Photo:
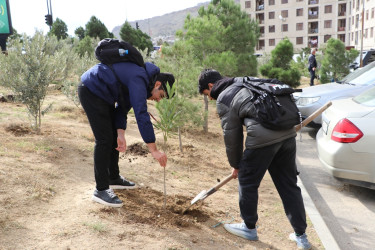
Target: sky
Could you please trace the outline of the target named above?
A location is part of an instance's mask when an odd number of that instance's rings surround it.
[[[107,28],[111,33],[115,26],[122,25],[126,20],[131,21],[147,19],[156,16],[160,16],[172,12],[195,6],[200,3],[208,2],[210,0],[9,0],[12,23],[13,28],[20,34],[25,33],[28,35],[33,35],[36,29],[45,33],[49,31],[49,27],[45,23],[45,16],[48,12],[47,3],[51,2],[53,19],[60,18],[68,27],[68,34],[74,37],[74,30],[81,26],[85,28],[86,23],[90,20],[91,16],[96,16]]]

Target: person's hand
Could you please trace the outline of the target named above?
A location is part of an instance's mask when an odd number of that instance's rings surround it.
[[[237,179],[238,175],[239,169],[237,169],[233,168],[232,173],[232,177],[235,179]]]
[[[312,70],[315,71],[315,69],[317,68],[313,67]]]
[[[160,151],[156,150],[156,151],[151,152],[152,156],[157,160],[162,167],[166,167],[167,162],[167,158],[166,154]]]
[[[118,134],[117,141],[117,146],[116,150],[118,150],[120,152],[125,152],[127,147],[125,137],[125,130],[119,129],[117,130]]]

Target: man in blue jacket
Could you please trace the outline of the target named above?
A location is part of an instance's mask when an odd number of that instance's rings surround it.
[[[78,93],[81,104],[86,113],[95,138],[94,161],[94,167],[96,186],[92,199],[99,203],[113,207],[122,207],[122,201],[114,194],[113,189],[130,189],[135,187],[134,183],[127,180],[119,174],[119,152],[125,152],[127,146],[125,138],[125,133],[127,126],[127,115],[130,109],[133,108],[140,133],[143,139],[152,155],[159,163],[164,168],[167,163],[167,157],[165,153],[158,150],[155,142],[156,140],[153,128],[147,108],[147,100],[160,101],[162,98],[167,97],[166,84],[172,86],[174,82],[174,78],[172,74],[164,73],[160,73],[160,69],[155,65],[151,63],[145,63],[145,67],[141,67],[132,62],[120,62],[112,65],[113,70],[108,66],[102,63],[97,64],[84,73],[81,77],[81,82],[78,88]],[[117,81],[114,70],[121,82]]]

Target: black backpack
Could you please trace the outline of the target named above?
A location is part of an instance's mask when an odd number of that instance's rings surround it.
[[[95,55],[98,60],[103,63],[107,65],[111,69],[117,80],[119,84],[119,100],[118,101],[123,102],[124,97],[121,92],[129,93],[128,89],[122,82],[114,70],[112,64],[120,62],[132,62],[138,65],[138,66],[145,67],[144,61],[143,57],[139,51],[129,43],[122,41],[116,40],[118,39],[105,38],[98,43],[98,45],[95,49]]]
[[[106,38],[106,39],[101,40],[95,50],[95,55],[98,60],[103,63],[107,65],[111,65],[115,63],[122,62],[132,62],[144,68],[144,60],[140,52],[134,47],[129,43],[115,39]]]
[[[252,101],[254,105],[256,112],[255,120],[259,122],[263,127],[273,130],[281,130],[290,129],[302,122],[302,117],[295,103],[292,93],[303,91],[301,90],[293,89],[288,85],[276,79],[261,79],[250,77],[243,77],[243,86],[251,90],[254,95]]]

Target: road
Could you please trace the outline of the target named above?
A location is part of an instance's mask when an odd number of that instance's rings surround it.
[[[300,172],[299,176],[306,190],[322,218],[336,242],[338,247],[343,250],[350,249],[350,250],[357,249],[374,249],[375,243],[375,190],[354,186],[344,183],[332,177],[318,159],[315,136],[318,130],[307,128],[303,128],[301,133],[302,137],[302,141],[300,141],[300,133],[298,133],[297,140],[297,165]]]

